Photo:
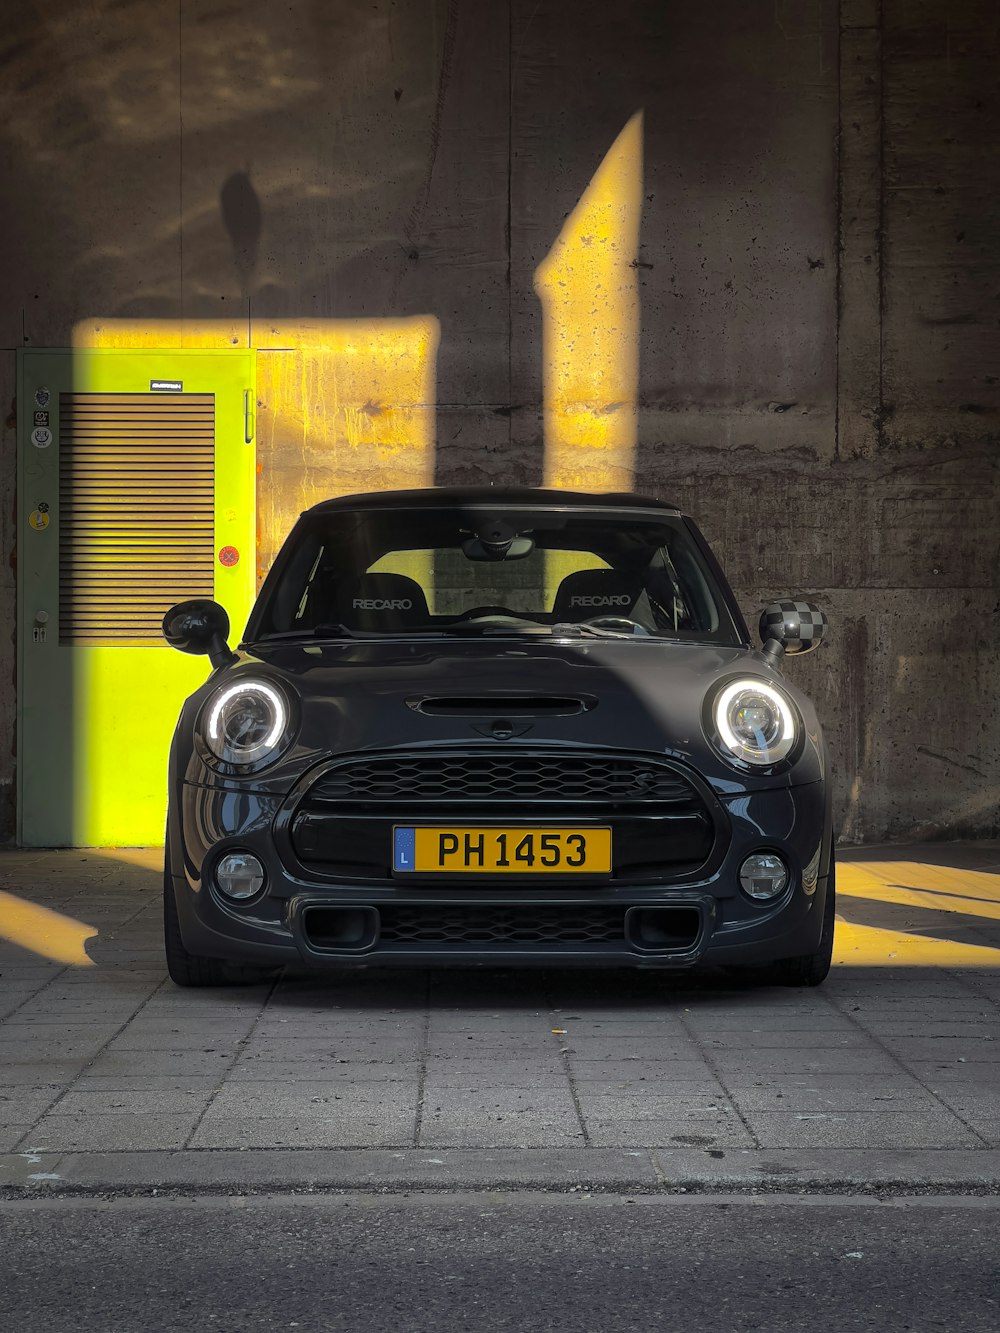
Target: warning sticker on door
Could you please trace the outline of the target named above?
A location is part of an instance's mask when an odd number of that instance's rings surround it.
[[[41,531],[47,528],[50,522],[50,514],[35,508],[29,516],[29,525],[35,530]]]
[[[225,567],[234,567],[239,561],[240,557],[239,552],[235,546],[227,545],[220,549],[218,558],[221,564]]]
[[[31,434],[31,441],[34,446],[38,448],[46,448],[51,445],[53,437],[51,429],[44,427],[36,427]]]

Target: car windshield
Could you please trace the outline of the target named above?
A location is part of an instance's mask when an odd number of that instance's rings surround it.
[[[314,512],[302,518],[281,553],[248,626],[247,641],[280,637],[567,634],[691,639],[730,644],[740,641],[714,575],[682,517],[629,511],[477,506],[468,508],[425,508]]]

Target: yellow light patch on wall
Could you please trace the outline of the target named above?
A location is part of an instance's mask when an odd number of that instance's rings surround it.
[[[165,319],[161,320],[89,319],[78,322],[73,329],[72,345],[74,349],[120,350],[166,349],[228,350],[248,347],[247,321]]]
[[[329,320],[253,323],[253,344],[258,352],[258,452],[268,472],[268,485],[259,492],[262,564],[267,564],[300,511],[325,498],[348,493],[433,485],[436,402],[436,359],[441,327],[435,317],[421,316],[403,319]]]
[[[87,967],[95,965],[84,949],[86,941],[97,937],[98,930],[63,914],[29,902],[0,890],[0,937],[39,956],[64,965]]]
[[[535,275],[535,287],[543,306],[543,348],[545,485],[590,490],[629,490],[633,487],[638,381],[640,304],[637,271],[643,171],[642,160],[643,117],[636,112],[616,139]]]
[[[393,319],[253,321],[251,328],[228,320],[86,320],[74,328],[74,348],[125,349],[220,349],[241,346],[257,351],[258,557],[258,577],[262,577],[299,512],[323,499],[356,492],[433,485],[436,432],[436,366],[441,324],[434,316],[426,315]]]

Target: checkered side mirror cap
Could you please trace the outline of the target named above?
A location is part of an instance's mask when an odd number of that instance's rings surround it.
[[[765,650],[779,644],[786,654],[801,654],[817,648],[824,638],[827,626],[826,617],[816,605],[808,602],[789,600],[772,602],[763,608],[759,624],[760,637]]]

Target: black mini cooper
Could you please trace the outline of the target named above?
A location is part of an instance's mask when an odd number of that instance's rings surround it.
[[[817,647],[826,628],[822,613],[806,602],[779,602],[765,608],[757,651],[722,571],[693,521],[668,504],[635,496],[484,488],[393,492],[334,499],[303,513],[273,565],[236,653],[227,648],[227,613],[213,601],[184,601],[164,617],[164,636],[182,652],[207,653],[215,670],[183,706],[171,751],[165,878],[165,935],[170,976],[180,985],[218,985],[284,964],[609,964],[677,970],[705,963],[758,969],[775,982],[816,986],[829,972],[834,929],[834,870],[827,754],[813,705],[781,675],[782,656]]]

